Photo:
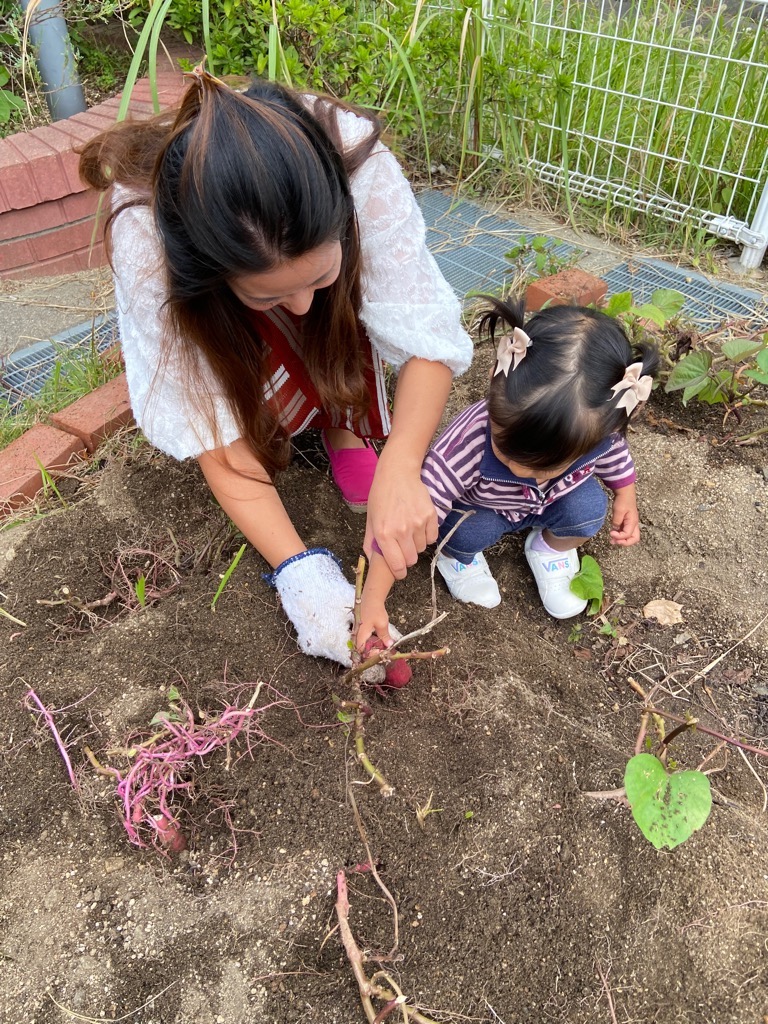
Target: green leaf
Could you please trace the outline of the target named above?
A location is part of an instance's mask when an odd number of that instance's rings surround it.
[[[652,293],[651,302],[669,319],[678,314],[683,308],[685,301],[685,296],[677,290],[669,289],[657,289]]]
[[[763,347],[761,343],[755,343],[748,339],[734,339],[726,341],[722,344],[721,349],[722,353],[730,360],[735,363],[740,362],[752,357],[755,353],[760,352]]]
[[[709,378],[705,377],[687,388],[683,391],[682,402],[684,406],[687,405],[690,400],[695,397],[706,388],[710,383]]]
[[[602,573],[596,560],[588,555],[583,555],[581,562],[581,569],[571,581],[570,590],[579,597],[593,603],[588,614],[595,614],[601,605],[604,587]]]
[[[11,111],[11,106],[7,98],[9,94],[4,90],[0,90],[0,124],[5,124],[9,120]]]
[[[634,819],[645,837],[658,849],[664,847],[674,849],[704,825],[710,813],[712,801],[708,777],[699,771],[686,771],[669,774],[657,757],[645,753],[632,756],[626,767],[624,785]]]
[[[768,348],[764,348],[756,357],[756,362],[759,368],[764,371],[768,373]]]
[[[768,372],[755,371],[751,370],[748,370],[744,372],[743,376],[753,380],[758,383],[764,384],[768,385]]]
[[[653,304],[643,304],[642,306],[636,307],[632,307],[630,311],[639,318],[651,320],[662,328],[665,325],[667,318],[663,311]]]
[[[705,382],[705,386],[699,391],[697,396],[699,400],[709,405],[720,404],[726,402],[729,394],[731,375],[728,371],[721,371],[716,375],[716,379],[709,379]],[[720,387],[719,384],[725,384],[727,387]]]
[[[611,316],[616,316],[623,313],[629,312],[632,307],[632,294],[630,290],[612,295],[609,299],[604,309],[605,313]]]
[[[706,379],[712,363],[712,357],[710,353],[702,351],[690,353],[678,362],[670,375],[665,388],[666,392],[688,388]]]
[[[176,686],[172,684],[168,689],[167,696],[170,703],[176,703],[181,701],[181,696],[180,692]]]

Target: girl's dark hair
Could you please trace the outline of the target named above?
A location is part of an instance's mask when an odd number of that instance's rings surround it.
[[[306,368],[325,408],[350,409],[360,417],[370,402],[364,379],[365,361],[357,320],[361,299],[359,238],[349,178],[371,153],[381,131],[371,115],[371,134],[351,150],[344,153],[336,113],[350,108],[328,97],[319,98],[312,113],[298,94],[273,82],[257,80],[241,94],[203,72],[192,82],[175,114],[162,114],[146,122],[121,123],[87,143],[81,153],[80,172],[86,183],[103,191],[116,182],[131,190],[131,199],[113,209],[106,224],[107,242],[113,221],[127,206],[150,205],[162,243],[168,287],[169,350],[174,342],[192,380],[205,392],[202,356],[207,361],[236,418],[241,434],[270,476],[288,462],[288,440],[263,396],[269,374],[266,348],[246,307],[234,295],[227,284],[237,275],[266,272],[336,240],[342,243],[341,272],[333,285],[316,292],[311,309],[303,321],[303,349]],[[213,403],[209,396],[201,401],[214,428]]]
[[[544,470],[579,459],[612,433],[625,433],[628,420],[625,408],[615,408],[619,397],[610,390],[623,379],[627,366],[642,361],[642,375],[656,376],[660,359],[654,345],[645,341],[632,346],[620,321],[604,313],[584,307],[554,306],[536,313],[525,323],[524,300],[501,301],[487,296],[491,306],[481,317],[480,327],[494,342],[517,326],[525,330],[532,342],[516,369],[494,374],[488,391],[487,402],[495,444],[504,456],[532,469]]]

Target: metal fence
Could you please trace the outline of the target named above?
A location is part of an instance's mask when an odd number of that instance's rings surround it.
[[[497,1],[487,24],[489,33],[500,37],[499,51],[523,80],[514,114],[528,166],[542,179],[580,196],[692,226],[743,245],[742,266],[749,269],[760,265],[768,242],[768,0],[725,2],[650,0],[612,3],[602,0],[543,0],[514,4]],[[512,7],[519,24],[525,19],[530,43],[527,55],[518,37],[505,43]]]

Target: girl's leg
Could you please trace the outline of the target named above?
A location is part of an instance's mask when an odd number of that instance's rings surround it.
[[[490,608],[498,605],[501,600],[501,595],[482,551],[497,542],[505,533],[512,532],[514,527],[506,518],[491,510],[463,505],[454,507],[440,528],[438,542],[442,541],[456,524],[460,524],[440,552],[436,565],[444,579],[452,596],[457,600]],[[473,513],[462,521],[462,514],[467,511]]]
[[[572,617],[583,611],[588,602],[571,592],[570,583],[581,568],[576,548],[598,532],[604,522],[607,510],[607,497],[597,478],[591,478],[569,494],[552,504],[539,518],[542,529],[533,529],[526,539],[525,554],[537,583],[543,605],[552,616],[560,619]]]

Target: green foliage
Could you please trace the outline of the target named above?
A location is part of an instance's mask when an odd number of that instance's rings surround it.
[[[24,100],[13,92],[12,88],[7,88],[11,79],[11,74],[6,65],[0,62],[0,125],[4,125],[11,121],[14,111],[21,111],[24,107]],[[0,42],[6,41],[9,36],[5,33],[0,33]]]
[[[176,686],[172,685],[168,688],[167,696],[169,705],[168,710],[162,710],[156,713],[150,721],[150,725],[160,724],[164,722],[182,722],[186,719],[180,705],[182,700],[181,694]]]
[[[566,258],[555,251],[557,242],[547,236],[539,235],[534,236],[529,239],[527,235],[521,235],[517,243],[510,251],[505,254],[505,258],[514,264],[518,272],[528,277],[545,277],[553,275],[570,266],[578,259],[579,251]]]
[[[588,601],[587,614],[594,615],[599,612],[602,604],[604,585],[602,573],[598,563],[593,557],[586,554],[582,556],[580,570],[572,580],[570,584],[570,590],[579,597]]]
[[[691,351],[678,361],[669,375],[665,388],[666,392],[682,391],[682,401],[685,406],[694,398],[708,405],[723,404],[729,407],[748,405],[752,400],[750,396],[758,386],[768,385],[768,332],[757,343],[751,338],[736,338],[723,341],[715,352],[702,348]]]
[[[640,753],[631,758],[626,767],[624,785],[634,819],[645,837],[658,849],[665,847],[672,849],[678,846],[704,825],[710,813],[712,801],[708,777],[698,770],[669,773],[659,759],[648,753]]]
[[[14,131],[25,109],[21,53],[21,28],[23,20],[20,6],[7,0],[0,0],[0,136]]]

